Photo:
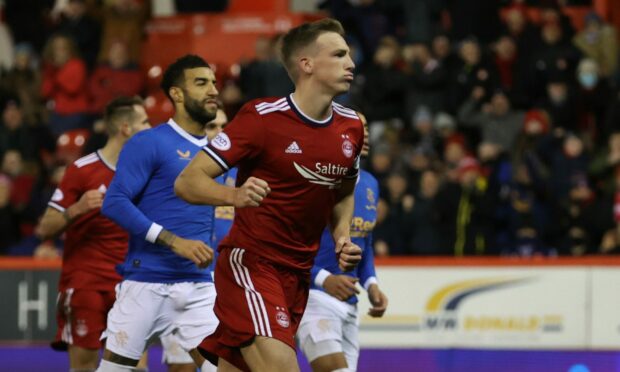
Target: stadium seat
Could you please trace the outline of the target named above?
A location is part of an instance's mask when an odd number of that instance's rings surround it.
[[[88,129],[76,129],[64,133],[59,136],[57,140],[57,145],[55,157],[57,161],[67,164],[71,163],[83,155],[83,149],[91,134]]]
[[[147,95],[144,101],[147,114],[150,122],[153,127],[161,123],[166,121],[174,115],[174,108],[172,104],[165,94],[161,90],[157,90],[152,92]]]

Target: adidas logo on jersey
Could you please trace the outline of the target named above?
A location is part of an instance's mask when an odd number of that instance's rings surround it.
[[[288,153],[301,154],[302,152],[301,148],[298,145],[296,141],[293,141],[287,148],[284,153]]]

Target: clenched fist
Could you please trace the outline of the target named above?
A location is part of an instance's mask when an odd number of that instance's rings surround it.
[[[235,208],[248,207],[256,207],[260,205],[264,198],[268,195],[271,190],[266,181],[260,179],[255,177],[249,177],[244,183],[243,185],[235,190],[234,202],[233,204]]]
[[[368,297],[371,304],[371,308],[369,309],[368,314],[372,317],[382,317],[385,312],[387,308],[388,301],[387,297],[379,288],[377,284],[371,284],[368,289]]]
[[[67,209],[66,213],[68,218],[72,220],[85,214],[93,210],[101,208],[103,201],[104,194],[94,188],[93,190],[86,191],[74,205]]]
[[[362,256],[362,249],[357,245],[351,242],[350,238],[340,237],[336,242],[336,253],[338,257],[339,268],[343,271],[346,272],[353,270],[361,260]]]

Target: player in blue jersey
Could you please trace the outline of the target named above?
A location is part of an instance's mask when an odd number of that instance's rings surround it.
[[[186,55],[169,66],[163,76],[161,87],[175,106],[175,116],[166,123],[140,133],[127,142],[120,155],[117,171],[104,199],[102,213],[116,222],[130,233],[129,249],[125,262],[118,267],[124,280],[118,285],[116,302],[108,314],[106,350],[98,371],[105,372],[131,371],[148,345],[159,336],[173,334],[182,349],[189,352],[195,363],[205,371],[212,367],[194,350],[201,340],[215,330],[218,322],[213,312],[215,293],[211,272],[208,267],[213,258],[213,251],[209,246],[213,225],[213,206],[191,205],[176,196],[173,189],[175,179],[200,149],[207,144],[205,125],[214,118],[217,110],[217,94],[214,73],[206,62],[198,56]]]
[[[382,317],[387,307],[387,297],[379,288],[375,273],[372,236],[372,230],[376,224],[378,189],[378,181],[369,173],[361,169],[355,189],[355,206],[350,233],[352,241],[363,249],[361,263],[352,271],[345,273],[339,268],[338,261],[334,254],[335,242],[327,229],[323,233],[318,254],[311,270],[311,288],[307,306],[298,330],[297,335],[301,348],[311,365],[314,372],[331,371],[352,372],[357,370],[357,362],[359,354],[358,328],[359,324],[356,294],[360,293],[356,286],[359,281],[367,291],[372,308],[367,313],[373,317]],[[368,156],[368,129],[364,116],[359,114],[364,124],[364,146],[361,153],[362,157]]]

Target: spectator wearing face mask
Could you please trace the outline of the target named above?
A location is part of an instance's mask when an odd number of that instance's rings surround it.
[[[579,114],[579,124],[580,130],[588,135],[588,139],[602,145],[605,143],[604,128],[604,122],[606,113],[610,102],[611,91],[608,79],[600,74],[600,68],[598,64],[595,60],[589,58],[585,58],[580,61],[578,66],[576,75],[578,83],[577,95]]]

